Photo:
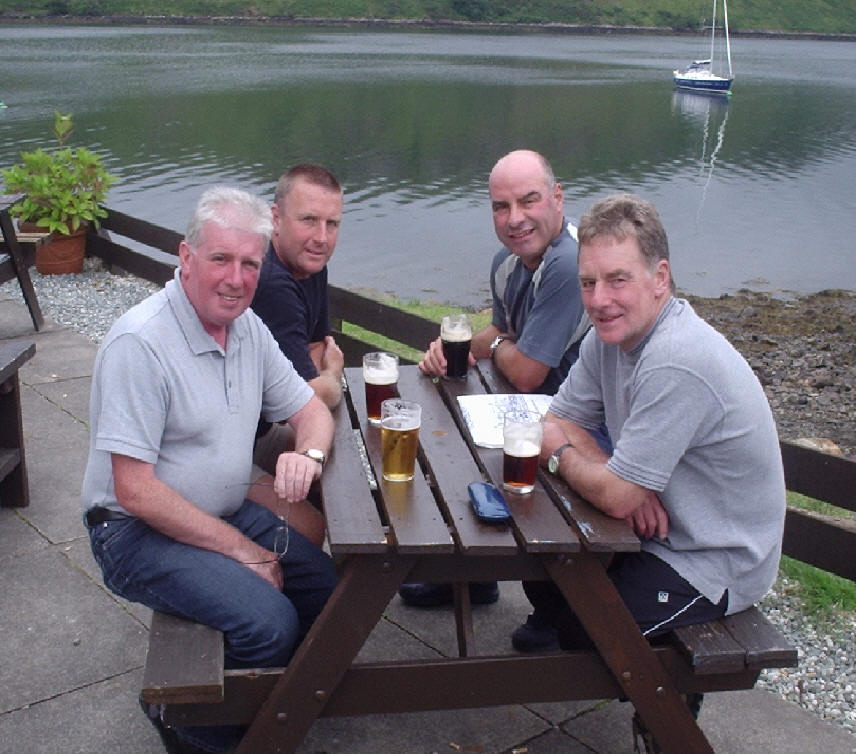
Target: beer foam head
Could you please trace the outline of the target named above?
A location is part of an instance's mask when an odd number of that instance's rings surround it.
[[[395,358],[386,354],[381,354],[376,360],[368,364],[364,364],[363,370],[364,380],[371,384],[390,384],[396,382],[398,378],[398,364]]]
[[[449,325],[445,324],[441,329],[441,338],[449,342],[461,342],[470,341],[472,337],[472,331],[470,326],[466,324],[455,324]]]
[[[512,456],[524,458],[538,455],[540,451],[540,445],[527,438],[516,437],[512,435],[511,437],[506,436],[504,444],[504,452]]]

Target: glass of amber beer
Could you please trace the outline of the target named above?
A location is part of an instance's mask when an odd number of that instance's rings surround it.
[[[541,415],[535,411],[510,411],[504,415],[503,436],[503,488],[509,491],[524,494],[533,491],[536,478],[543,428]]]
[[[371,424],[379,425],[381,421],[381,405],[384,400],[398,396],[397,384],[399,367],[399,359],[396,354],[384,352],[374,352],[363,355],[363,373],[368,420]]]
[[[421,423],[421,406],[417,403],[397,398],[384,400],[381,406],[381,437],[382,475],[386,481],[409,481],[413,479],[418,441],[419,428]]]
[[[447,363],[446,377],[456,379],[464,379],[467,375],[469,354],[472,336],[472,329],[470,319],[466,313],[443,316],[441,324],[441,340],[443,353]]]

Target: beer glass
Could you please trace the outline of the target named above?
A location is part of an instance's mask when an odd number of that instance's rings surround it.
[[[363,355],[363,373],[368,420],[371,424],[379,425],[381,420],[381,405],[384,400],[398,396],[397,384],[399,365],[399,359],[396,354],[384,352],[374,352]]]
[[[413,480],[418,442],[419,429],[421,422],[421,406],[416,403],[398,398],[384,400],[381,407],[381,435],[382,477],[388,481],[408,481]]]
[[[464,379],[467,375],[469,354],[472,336],[472,329],[470,319],[467,314],[454,314],[443,316],[441,324],[441,340],[443,353],[447,363],[446,377],[456,379]]]
[[[504,414],[503,435],[503,486],[507,491],[523,494],[531,492],[534,488],[538,466],[543,427],[540,414],[532,411],[512,411]]]

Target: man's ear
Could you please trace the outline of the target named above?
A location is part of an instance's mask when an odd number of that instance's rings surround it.
[[[660,295],[671,292],[671,273],[669,260],[662,259],[658,261],[655,273],[657,293]]]
[[[193,253],[187,241],[183,239],[179,245],[178,253],[181,267],[184,268],[186,267],[185,262],[189,255]]]

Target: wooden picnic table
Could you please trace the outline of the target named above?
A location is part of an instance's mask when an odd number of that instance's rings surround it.
[[[411,366],[400,369],[399,393],[423,406],[419,463],[421,470],[410,483],[385,482],[380,475],[380,429],[367,424],[361,369],[346,369],[348,391],[336,414],[335,448],[323,475],[323,497],[331,553],[340,566],[340,581],[319,618],[285,670],[267,679],[257,674],[239,694],[228,692],[251,707],[263,698],[238,752],[293,752],[319,715],[448,709],[567,699],[629,698],[665,752],[712,752],[680,695],[667,656],[657,654],[645,640],[605,572],[606,555],[639,549],[639,541],[624,522],[605,517],[547,474],[530,495],[506,495],[514,517],[511,527],[481,524],[471,511],[466,484],[486,478],[501,487],[502,451],[471,446],[454,397],[486,391],[503,387],[487,363],[462,382],[430,379]],[[493,657],[474,655],[467,580],[553,579],[585,625],[598,651]],[[355,658],[402,581],[454,582],[460,656],[441,660],[354,664]],[[200,705],[196,717],[182,715],[182,723],[228,722],[228,710]],[[373,491],[361,460],[357,438],[361,436],[378,484]],[[247,712],[233,710],[236,722]]]

